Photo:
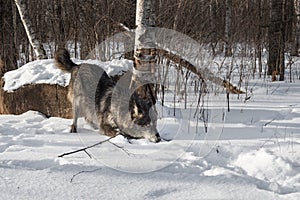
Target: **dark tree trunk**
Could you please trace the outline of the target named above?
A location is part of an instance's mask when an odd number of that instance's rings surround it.
[[[130,29],[135,29],[136,23],[135,25],[136,8],[136,0],[129,0],[130,6],[131,7],[127,8],[126,20],[124,24]],[[134,54],[132,50],[133,48],[131,39],[125,41],[125,59],[134,60]]]
[[[232,35],[232,16],[232,0],[226,0],[226,10],[225,27],[225,56],[228,57],[232,56],[232,50],[231,46],[232,38],[231,39]]]
[[[211,40],[210,40],[213,53],[213,55],[216,55],[216,46],[218,41],[217,36],[217,0],[210,0],[210,28]]]
[[[291,55],[294,56],[299,56],[300,40],[300,1],[296,0],[294,2],[294,11],[295,9],[294,18],[294,42],[292,44],[292,48]]]
[[[5,72],[16,69],[17,67],[17,56],[15,40],[14,24],[13,15],[13,11],[12,7],[13,5],[11,0],[0,0],[0,30],[1,28],[0,35],[0,62],[1,62],[3,66],[2,67],[3,72]]]
[[[270,15],[271,20],[269,30],[269,49],[268,68],[268,72],[267,74],[272,76],[272,81],[276,81],[276,75],[280,75],[279,81],[283,81],[284,79],[284,71],[285,67],[284,62],[284,39],[285,33],[284,35],[283,13],[283,1],[281,0],[272,0],[271,3],[271,17]]]

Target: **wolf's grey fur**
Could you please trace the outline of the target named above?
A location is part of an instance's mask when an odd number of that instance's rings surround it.
[[[156,112],[151,102],[140,98],[139,95],[129,89],[129,86],[132,74],[128,73],[121,78],[117,83],[112,80],[102,68],[96,65],[86,64],[77,65],[71,61],[68,51],[64,49],[59,49],[55,55],[55,59],[57,67],[63,70],[71,73],[71,79],[69,87],[68,98],[72,103],[73,109],[73,123],[71,127],[71,132],[77,132],[77,121],[78,117],[83,117],[96,128],[100,128],[105,135],[114,136],[119,133],[129,137],[138,138],[146,138],[153,142],[158,142],[160,138],[156,128]]]

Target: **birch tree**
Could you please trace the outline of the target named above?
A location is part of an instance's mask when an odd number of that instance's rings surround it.
[[[42,59],[46,58],[46,54],[44,49],[42,43],[38,40],[37,35],[32,25],[32,23],[29,16],[27,4],[28,1],[24,0],[15,0],[15,3],[18,9],[21,20],[23,24],[29,41],[36,55],[37,59]]]
[[[144,85],[138,88],[137,92],[142,98],[146,98],[152,101],[153,105],[156,103],[156,96],[154,90],[154,85],[152,84],[155,80],[156,52],[154,39],[155,35],[153,29],[155,25],[155,0],[137,0],[136,15],[136,33],[135,37],[134,58],[134,63],[136,71],[135,75],[133,79],[137,84]],[[146,82],[151,84],[142,84]]]

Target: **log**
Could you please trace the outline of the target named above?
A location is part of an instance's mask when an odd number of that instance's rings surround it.
[[[53,117],[72,118],[72,108],[71,103],[67,99],[68,87],[63,87],[58,85],[40,84],[32,84],[26,85],[12,92],[8,92],[3,90],[4,82],[3,78],[0,81],[1,90],[0,88],[0,114],[21,114],[30,110],[39,111],[47,117]]]

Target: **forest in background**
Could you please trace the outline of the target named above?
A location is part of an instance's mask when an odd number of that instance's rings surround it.
[[[208,1],[200,0],[156,0],[156,27],[172,29],[187,35],[201,44],[207,44],[214,55],[221,55],[232,57],[243,54],[248,57],[253,58],[253,74],[257,72],[261,76],[265,67],[262,59],[264,50],[268,50],[268,70],[264,71],[269,75],[280,75],[279,80],[284,80],[285,63],[283,53],[298,57],[300,31],[299,14],[299,0],[212,0]],[[30,0],[27,5],[29,16],[38,39],[45,45],[49,44],[50,50],[47,54],[48,58],[52,58],[55,49],[66,45],[71,42],[74,46],[74,57],[84,59],[98,44],[117,33],[124,31],[126,26],[131,29],[135,29],[135,22],[136,0],[66,0],[62,1]],[[12,70],[32,60],[36,59],[27,37],[14,0],[0,0],[0,25],[1,29],[0,40],[0,54],[4,67],[4,71]]]

